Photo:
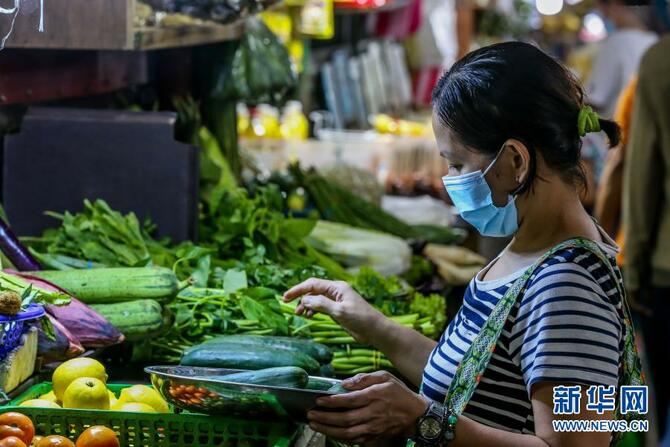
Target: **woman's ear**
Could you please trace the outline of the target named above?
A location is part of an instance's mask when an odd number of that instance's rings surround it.
[[[508,139],[505,144],[506,150],[509,151],[506,159],[513,173],[514,180],[518,188],[527,180],[530,173],[531,165],[531,155],[527,146],[519,140],[513,139]]]

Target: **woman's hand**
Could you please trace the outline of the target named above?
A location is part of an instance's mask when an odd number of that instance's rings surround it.
[[[348,284],[340,281],[332,281],[312,278],[293,287],[284,294],[283,301],[289,302],[302,297],[296,309],[297,314],[309,317],[318,312],[329,315],[358,341],[363,344],[373,344],[371,338],[378,323],[386,317],[375,309]]]
[[[335,439],[353,443],[364,443],[381,437],[398,436],[410,437],[414,435],[417,422],[426,411],[429,405],[428,400],[413,392],[398,379],[388,372],[380,371],[372,374],[360,374],[342,382],[343,387],[351,392],[317,399],[317,404],[321,408],[310,411],[307,415],[312,429]]]

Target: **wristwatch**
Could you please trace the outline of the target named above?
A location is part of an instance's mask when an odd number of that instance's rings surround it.
[[[423,416],[418,421],[415,441],[418,446],[432,447],[444,444],[444,437],[447,414],[446,408],[442,405],[432,402]]]

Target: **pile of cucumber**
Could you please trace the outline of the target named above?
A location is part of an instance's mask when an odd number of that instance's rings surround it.
[[[339,394],[349,392],[339,382],[335,383],[316,378],[311,378],[305,370],[299,367],[288,366],[290,367],[275,367],[258,370],[240,372],[218,376],[203,376],[204,379],[215,380],[245,384],[270,386],[299,389],[309,389],[321,391],[326,391]]]
[[[209,340],[186,350],[181,358],[181,364],[187,366],[212,367],[234,369],[257,370],[279,367],[299,367],[311,375],[332,376],[332,368],[330,363],[334,355],[327,346],[305,339],[273,336],[235,335],[224,335]]]
[[[46,270],[29,273],[30,275],[43,279],[60,287],[88,305],[105,318],[121,332],[125,335],[127,341],[134,342],[164,335],[174,324],[174,315],[165,305],[173,300],[186,283],[180,283],[171,269],[160,267],[96,268],[77,270]]]

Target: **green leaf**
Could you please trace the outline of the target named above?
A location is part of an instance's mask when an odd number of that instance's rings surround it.
[[[268,306],[247,296],[241,296],[239,299],[239,305],[245,318],[252,320],[258,320],[264,328],[272,329],[276,334],[283,335],[288,335],[288,323],[282,314],[275,312]]]
[[[49,318],[45,317],[40,319],[41,326],[43,331],[46,338],[51,341],[55,341],[56,337],[55,330]]]
[[[171,307],[175,315],[175,326],[179,327],[189,323],[193,320],[194,314],[191,308],[187,304],[183,303],[179,303],[172,306]]]
[[[230,269],[225,272],[223,283],[223,289],[228,293],[233,293],[239,290],[248,288],[247,276],[245,271],[236,269]]]
[[[194,282],[194,286],[199,287],[207,287],[211,271],[210,267],[211,263],[211,257],[212,256],[208,255],[203,257],[198,260],[196,269],[191,273],[191,277],[193,278]]]
[[[256,300],[263,300],[274,299],[277,294],[276,290],[267,287],[263,287],[259,286],[260,287],[254,287],[243,290],[244,294]]]

